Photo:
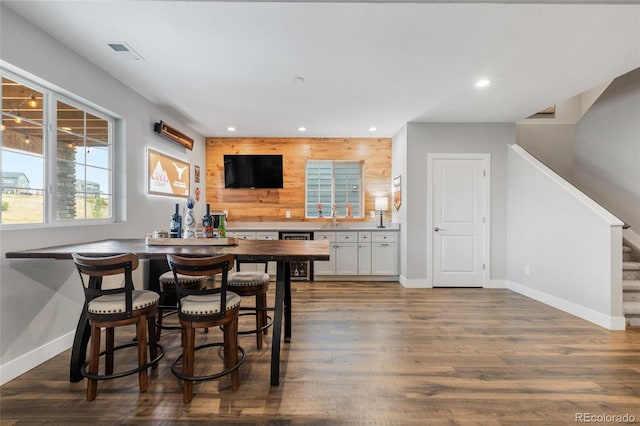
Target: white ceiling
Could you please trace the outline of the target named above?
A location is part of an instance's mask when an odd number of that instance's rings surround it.
[[[150,100],[171,109],[204,136],[357,137],[391,137],[408,121],[443,122],[514,122],[640,66],[640,6],[636,4],[539,4],[474,2],[311,2],[119,1],[1,1],[4,5]],[[143,61],[126,60],[106,45],[114,41],[127,43],[143,57]],[[491,78],[492,85],[482,90],[474,88],[476,79]],[[238,128],[233,135],[226,130],[229,125]],[[293,82],[295,76],[304,77],[304,83]],[[299,125],[309,129],[304,133],[297,132]],[[378,127],[376,132],[367,131],[372,126]]]

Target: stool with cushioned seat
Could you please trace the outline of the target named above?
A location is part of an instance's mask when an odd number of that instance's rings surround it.
[[[192,399],[194,382],[216,379],[229,374],[233,390],[238,390],[240,383],[239,367],[245,362],[245,350],[237,344],[238,317],[241,299],[237,294],[228,290],[227,281],[229,269],[233,267],[234,255],[227,255],[212,257],[187,257],[168,254],[167,259],[174,276],[178,301],[178,315],[182,328],[182,353],[172,364],[171,368],[174,375],[184,381],[183,402],[190,403]],[[213,374],[194,376],[195,354],[199,349],[223,346],[224,369]],[[179,285],[178,274],[194,276],[202,275],[209,276],[222,275],[221,286],[217,288],[190,289]],[[223,329],[223,343],[217,342],[195,346],[195,328],[219,327]],[[182,369],[177,367],[182,361]]]
[[[242,297],[247,296],[255,296],[255,308],[249,307],[242,307],[241,310],[250,311],[239,315],[255,315],[256,319],[256,329],[239,331],[238,334],[256,334],[257,349],[261,349],[263,345],[263,334],[267,334],[267,330],[272,324],[272,320],[267,312],[274,309],[267,307],[267,294],[269,286],[270,277],[267,272],[268,262],[244,261],[236,260],[236,272],[229,273],[228,285],[231,290]],[[263,272],[257,271],[241,271],[241,263],[259,264],[264,266]]]
[[[140,393],[148,389],[148,368],[157,368],[158,362],[164,354],[161,346],[157,344],[157,338],[155,322],[159,295],[152,291],[134,289],[132,273],[138,266],[138,258],[134,253],[102,257],[87,257],[72,252],[73,259],[79,273],[85,296],[84,308],[90,325],[90,339],[89,360],[81,367],[81,374],[88,379],[87,390],[87,401],[96,399],[98,380],[112,379],[138,373]],[[137,345],[138,367],[126,371],[114,373],[114,351]],[[114,347],[114,327],[136,324],[136,342]],[[124,282],[115,286],[103,286],[103,277],[124,275]],[[106,350],[100,353],[101,329],[106,328]],[[99,374],[99,358],[105,356],[104,374]],[[147,345],[149,346],[150,360],[147,362]]]
[[[158,339],[159,341],[162,329],[173,330],[181,329],[181,325],[163,325],[163,319],[170,315],[175,315],[177,312],[177,307],[175,303],[176,294],[175,279],[172,271],[168,271],[159,276],[159,282],[160,296],[158,310],[157,329],[158,327]],[[193,276],[178,274],[178,284],[186,288],[198,289],[206,287],[207,276]],[[167,304],[173,300],[173,305]]]

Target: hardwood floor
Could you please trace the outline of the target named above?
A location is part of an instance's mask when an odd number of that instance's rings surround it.
[[[495,289],[406,289],[396,283],[317,282],[293,284],[293,342],[283,345],[280,387],[269,387],[271,335],[265,336],[263,350],[255,349],[255,335],[240,336],[240,343],[247,352],[247,360],[241,368],[241,388],[232,392],[229,377],[196,384],[191,405],[182,404],[182,388],[170,371],[170,364],[179,353],[179,331],[163,331],[162,340],[166,353],[157,372],[151,374],[148,392],[139,395],[136,375],[99,383],[96,401],[85,401],[86,382],[68,383],[68,351],[1,387],[0,415],[3,425],[36,423],[61,424],[180,424],[200,422],[210,424],[273,425],[305,424],[326,425],[484,424],[489,425],[535,424],[558,425],[576,423],[577,416],[609,416],[605,420],[627,415],[626,419],[640,422],[640,328],[612,332],[512,292]],[[196,366],[213,364],[219,353],[196,354]],[[208,334],[198,333],[198,343],[220,338],[220,330],[210,330]],[[134,333],[116,336],[116,340],[130,340]],[[245,316],[240,323],[250,324],[254,319]],[[135,360],[135,352],[126,355]]]

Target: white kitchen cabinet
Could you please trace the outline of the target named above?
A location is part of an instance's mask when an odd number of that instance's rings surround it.
[[[263,231],[256,231],[256,240],[279,240],[279,232]],[[274,281],[276,279],[277,269],[277,262],[269,262],[268,265],[267,272],[270,276],[271,281]],[[255,267],[261,269],[260,265],[258,265]]]
[[[372,275],[372,267],[371,248],[372,250],[371,241],[371,232],[358,232],[358,275]]]
[[[318,276],[335,275],[336,253],[335,244],[336,232],[314,232],[314,240],[325,240],[329,242],[329,249],[330,261],[314,261],[314,275]]]
[[[372,236],[371,253],[372,271],[372,275],[390,275],[388,276],[398,275],[398,232],[374,232]]]
[[[335,273],[337,275],[358,275],[358,249],[357,244],[358,236],[357,232],[336,232]]]

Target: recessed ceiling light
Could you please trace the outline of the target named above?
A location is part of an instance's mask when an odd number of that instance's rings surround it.
[[[374,126],[370,127],[369,130],[368,128],[369,132],[374,132],[378,129]]]
[[[227,129],[227,131],[231,132],[235,132],[236,130],[236,128],[232,126],[229,126]]]
[[[479,79],[475,84],[476,87],[479,88],[483,88],[489,86],[491,82],[487,79]]]
[[[305,132],[307,129],[304,127],[302,126],[298,128],[298,131],[303,132]]]

